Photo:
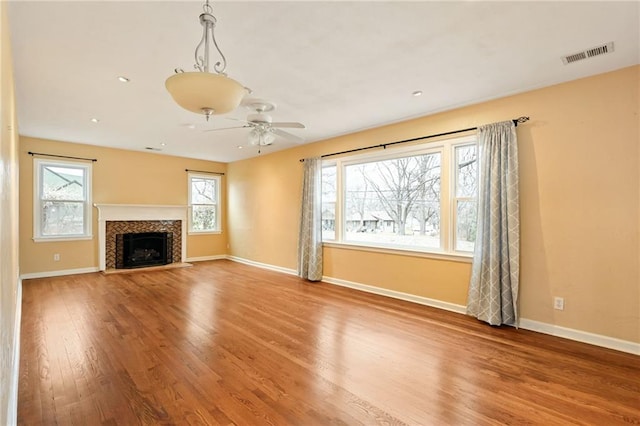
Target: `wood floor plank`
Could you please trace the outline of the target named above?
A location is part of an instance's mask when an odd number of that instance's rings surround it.
[[[467,316],[321,283],[312,284],[292,276],[227,261],[197,262],[194,267],[109,275],[98,273],[23,281],[23,293],[18,422],[22,425],[217,425],[329,425],[386,424],[431,425],[560,424],[597,425],[640,424],[640,357],[509,327],[491,327]]]

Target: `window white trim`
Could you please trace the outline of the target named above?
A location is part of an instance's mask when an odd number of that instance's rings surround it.
[[[60,236],[46,237],[34,237],[31,239],[35,242],[58,242],[71,241],[92,240],[94,235],[89,235],[87,236],[74,236],[64,237]]]
[[[416,257],[452,261],[466,263],[471,263],[474,255],[471,253],[461,252],[449,253],[434,251],[395,247],[386,247],[368,244],[360,244],[348,242],[337,242],[329,240],[324,242],[323,241],[323,246],[333,248],[380,253],[396,255],[400,255]]]
[[[206,231],[189,230],[188,233],[188,235],[213,235],[222,234],[222,230]]]
[[[472,252],[461,250],[456,250],[456,203],[462,197],[456,197],[456,182],[458,178],[454,164],[456,160],[455,148],[460,146],[477,144],[476,135],[469,135],[424,144],[390,148],[380,151],[359,154],[338,158],[323,161],[323,167],[336,167],[336,191],[335,208],[334,239],[324,239],[323,243],[329,247],[335,247],[369,251],[384,252],[467,262],[472,258]],[[345,223],[344,210],[347,203],[343,179],[346,167],[359,164],[434,153],[440,153],[441,182],[440,189],[440,248],[434,248],[347,240],[345,234]]]
[[[199,235],[212,234],[221,234],[222,232],[221,226],[222,222],[221,195],[221,176],[215,175],[198,173],[194,172],[188,172],[188,234],[195,234]],[[216,198],[215,202],[207,204],[198,204],[192,202],[192,179],[203,179],[215,182],[215,194]],[[212,206],[215,210],[215,216],[216,220],[214,228],[202,230],[194,230],[192,226],[193,224],[193,208],[199,206]]]
[[[92,225],[93,221],[92,196],[92,163],[73,161],[66,161],[41,158],[34,158],[33,163],[34,174],[33,189],[33,240],[36,242],[50,242],[61,241],[84,240],[92,239]],[[79,234],[72,234],[42,235],[42,223],[41,223],[43,203],[42,194],[43,189],[42,180],[43,177],[42,172],[43,168],[48,166],[74,168],[83,170],[83,201],[73,200],[68,201],[82,203],[83,207],[83,232]]]

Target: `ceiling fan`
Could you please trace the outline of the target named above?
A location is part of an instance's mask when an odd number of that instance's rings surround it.
[[[264,146],[271,145],[277,136],[296,143],[302,143],[305,139],[280,129],[283,128],[293,128],[304,129],[305,125],[298,122],[273,122],[271,116],[267,113],[276,109],[276,104],[262,99],[252,98],[242,100],[241,105],[254,112],[248,115],[245,121],[227,117],[227,119],[243,122],[243,126],[203,130],[207,132],[212,131],[226,130],[238,128],[251,128],[248,137],[249,144],[255,146]]]

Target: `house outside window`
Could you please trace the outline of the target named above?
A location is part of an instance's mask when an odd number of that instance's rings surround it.
[[[371,247],[468,256],[473,252],[476,231],[477,199],[477,149],[475,137],[464,137],[410,147],[390,148],[385,150],[324,161],[322,177],[322,232],[323,242]]]
[[[34,158],[34,241],[47,241],[63,239],[88,239],[92,237],[91,177],[92,173],[92,164],[79,162],[50,160]]]
[[[209,175],[189,173],[188,177],[189,185],[189,233],[217,233],[221,232],[220,204],[220,177]]]

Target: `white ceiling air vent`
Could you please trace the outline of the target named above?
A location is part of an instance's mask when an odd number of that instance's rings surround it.
[[[609,53],[614,51],[614,42],[610,42],[605,44],[595,47],[579,52],[562,57],[562,60],[565,65],[578,61]]]

